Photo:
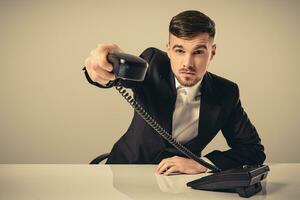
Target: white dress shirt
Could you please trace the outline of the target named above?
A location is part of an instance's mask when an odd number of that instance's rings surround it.
[[[177,91],[177,95],[174,113],[173,113],[172,136],[174,139],[180,143],[185,143],[195,138],[198,134],[198,128],[200,112],[201,97],[201,93],[200,89],[202,80],[201,79],[198,83],[191,87],[187,87],[181,86],[175,76],[175,84]],[[211,161],[205,157],[202,157],[202,159],[209,163],[213,165]]]
[[[199,117],[200,105],[201,98],[200,97],[201,93],[200,92],[201,80],[195,85],[191,87],[184,87],[180,85],[180,84],[175,77],[176,84],[177,95],[174,113],[173,112],[172,137],[181,143],[185,143],[197,136],[198,132]]]

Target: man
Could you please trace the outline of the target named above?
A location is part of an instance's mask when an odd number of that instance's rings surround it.
[[[135,98],[156,121],[176,139],[197,155],[201,156],[201,152],[214,137],[221,130],[230,148],[229,150],[223,152],[216,150],[206,155],[202,158],[223,170],[249,164],[262,164],[265,159],[264,148],[261,143],[257,131],[248,118],[241,105],[237,84],[206,71],[210,62],[216,54],[216,45],[214,44],[215,24],[209,17],[198,11],[185,11],[172,18],[169,27],[169,41],[166,46],[167,53],[154,48],[148,48],[140,56],[150,64],[144,81],[140,83],[122,80],[123,85],[132,89]],[[107,163],[116,163],[157,164],[157,173],[167,175],[174,172],[192,174],[206,172],[206,168],[198,163],[185,157],[162,138],[135,112],[133,119],[127,131],[113,147],[109,157]],[[115,77],[112,71],[112,66],[107,60],[107,54],[121,51],[117,45],[99,45],[86,60],[85,75],[90,83],[102,88],[112,87],[110,83],[114,81]]]

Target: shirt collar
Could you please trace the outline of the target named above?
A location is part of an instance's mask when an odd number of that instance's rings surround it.
[[[187,93],[188,96],[192,99],[193,99],[201,95],[201,91],[200,91],[202,79],[195,84],[194,86],[190,87],[185,87],[181,85],[178,81],[176,77],[175,78],[175,82],[176,90],[183,88]]]

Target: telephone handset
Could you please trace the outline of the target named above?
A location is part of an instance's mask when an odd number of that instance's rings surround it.
[[[117,79],[129,80],[134,81],[143,81],[147,72],[148,64],[144,59],[129,54],[123,53],[109,53],[107,57],[108,61],[113,65],[113,71]]]
[[[169,133],[148,114],[144,109],[126,90],[121,84],[120,79],[135,81],[143,81],[147,72],[148,64],[146,61],[139,57],[124,53],[110,53],[107,57],[108,61],[113,65],[113,71],[116,77],[114,84],[115,87],[118,91],[134,109],[156,132],[187,157],[192,159],[214,172],[214,174],[192,181],[186,184],[191,188],[200,190],[221,191],[237,192],[242,197],[249,197],[257,193],[262,190],[261,181],[267,177],[269,169],[268,165],[256,166],[248,166],[246,167],[222,171],[217,167],[208,163],[201,159],[173,138],[171,134]]]

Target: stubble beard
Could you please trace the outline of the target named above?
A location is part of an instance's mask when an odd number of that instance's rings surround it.
[[[191,87],[195,85],[201,80],[200,78],[196,78],[182,77],[175,75],[175,76],[180,84],[185,87]]]

